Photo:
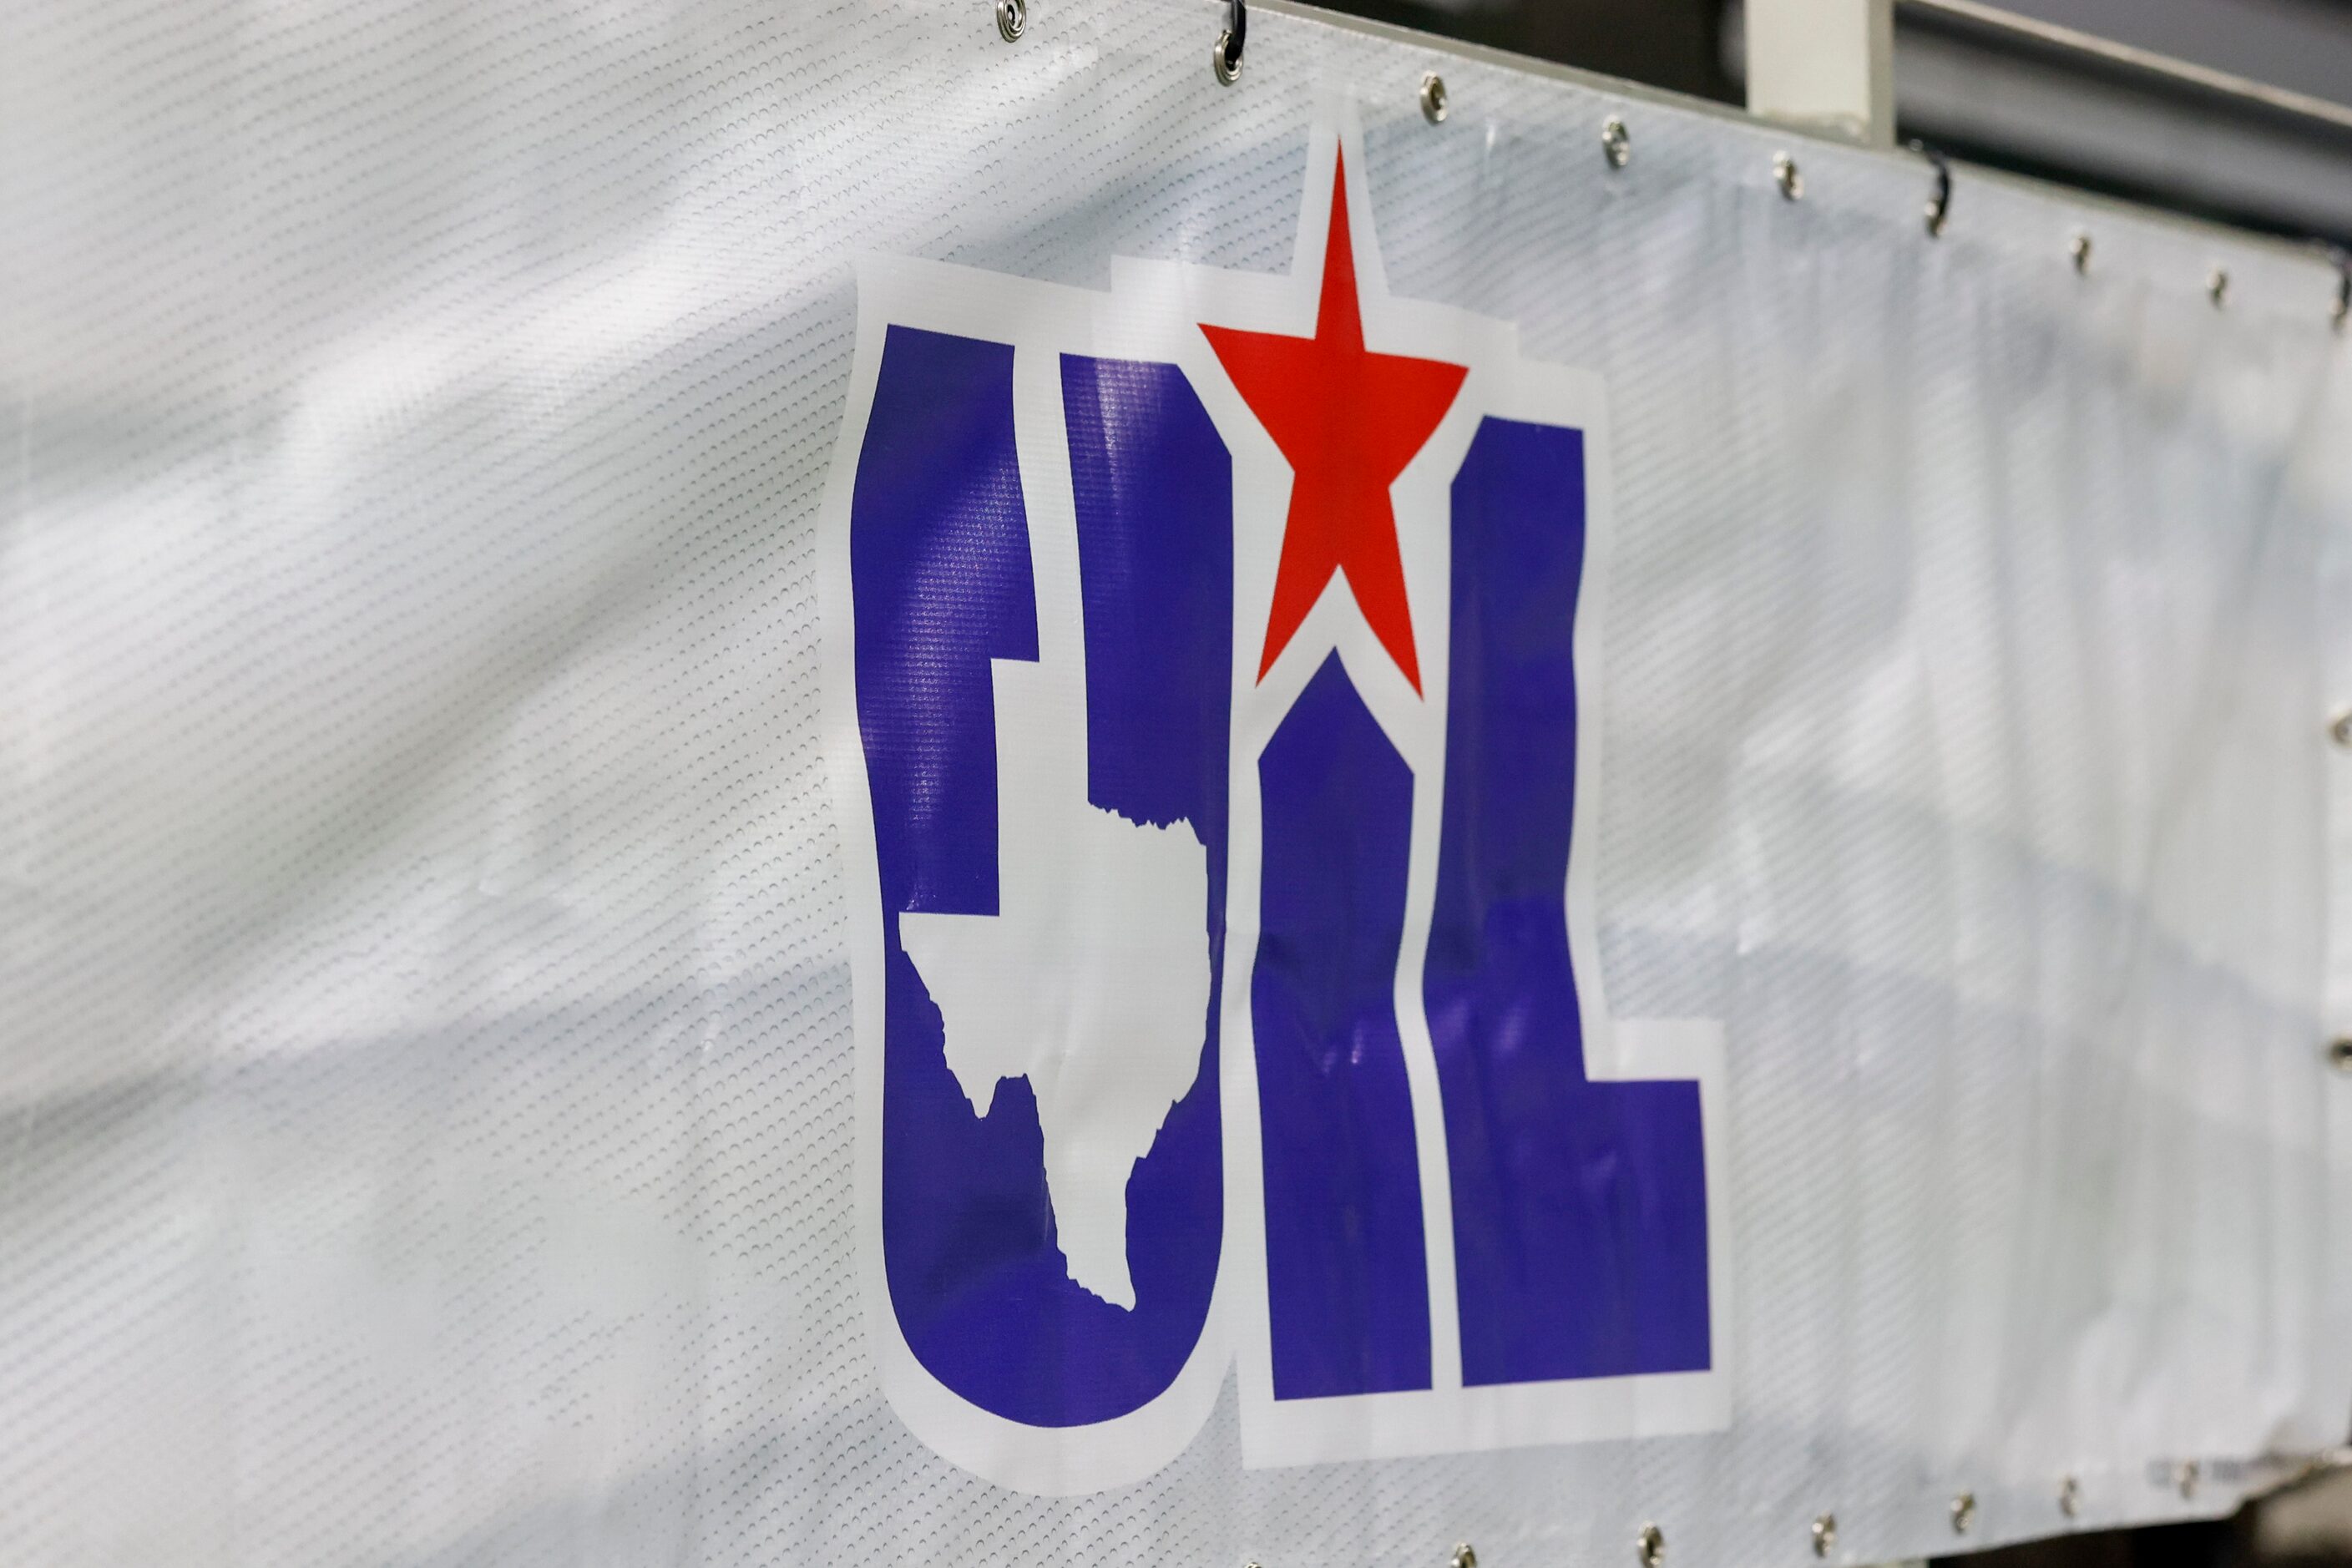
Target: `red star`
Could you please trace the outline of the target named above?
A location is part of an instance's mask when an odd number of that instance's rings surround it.
[[[1390,489],[1448,410],[1467,372],[1463,366],[1366,351],[1349,236],[1343,168],[1337,168],[1316,331],[1312,339],[1204,326],[1202,330],[1234,384],[1288,461],[1295,476],[1260,670],[1262,680],[1334,574],[1343,573],[1365,620],[1418,694],[1420,683]]]

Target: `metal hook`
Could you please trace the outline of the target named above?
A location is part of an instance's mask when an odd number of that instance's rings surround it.
[[[1213,49],[1213,68],[1217,80],[1223,85],[1231,86],[1237,80],[1242,69],[1247,22],[1246,0],[1228,0],[1227,26],[1220,34]]]
[[[1936,182],[1934,191],[1924,210],[1926,230],[1930,238],[1940,237],[1948,219],[1952,193],[1952,182],[1948,163],[1945,158],[1920,140],[1913,139],[1907,143],[1911,151],[1929,162],[1935,171]]]

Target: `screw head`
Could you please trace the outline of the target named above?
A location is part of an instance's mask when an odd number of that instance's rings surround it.
[[[2352,1037],[2338,1037],[2331,1041],[2326,1048],[2326,1055],[2329,1064],[2336,1072],[2352,1075]]]
[[[1601,142],[1606,161],[1612,169],[1622,169],[1630,162],[1630,133],[1622,119],[1613,115],[1605,119],[1601,132]]]
[[[997,28],[1004,42],[1016,42],[1025,31],[1026,18],[1026,0],[999,0],[994,8]]]
[[[1433,72],[1423,75],[1419,90],[1419,101],[1425,119],[1433,125],[1444,123],[1448,112],[1446,88],[1441,76]]]
[[[2224,307],[2231,279],[2226,269],[2215,267],[2210,274],[2207,284],[2207,292],[2210,302],[2217,310]]]
[[[1817,1558],[1827,1558],[1835,1546],[1837,1535],[1837,1522],[1833,1513],[1826,1512],[1817,1516],[1811,1522],[1811,1536],[1813,1553]]]
[[[2087,275],[2093,253],[2093,244],[2090,235],[2079,232],[2073,236],[2069,243],[2068,250],[2074,269],[2078,275]]]
[[[1216,80],[1223,86],[1234,86],[1242,73],[1242,58],[1234,44],[1233,33],[1229,29],[1221,31],[1213,47],[1212,57],[1213,68]]]
[[[2069,1475],[2063,1478],[2058,1495],[2058,1507],[2063,1516],[2071,1520],[2078,1515],[2080,1505],[2080,1485],[2076,1477]]]
[[[1776,181],[1784,198],[1790,201],[1801,200],[1803,193],[1803,184],[1801,172],[1792,157],[1786,153],[1775,154],[1773,168]]]
[[[2352,707],[2337,711],[2331,721],[2328,732],[2332,742],[2340,748],[2352,749]]]
[[[1964,1490],[1954,1497],[1949,1506],[1949,1514],[1952,1529],[1956,1534],[1966,1534],[1972,1524],[1976,1508],[1976,1501],[1973,1492]]]
[[[1460,1542],[1455,1546],[1449,1559],[1449,1568],[1476,1568],[1477,1559],[1474,1549],[1468,1542]]]
[[[1664,1559],[1665,1542],[1662,1530],[1655,1523],[1645,1523],[1639,1531],[1636,1542],[1637,1561],[1642,1568],[1661,1568]]]

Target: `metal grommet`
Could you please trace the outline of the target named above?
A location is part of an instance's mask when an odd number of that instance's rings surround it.
[[[2200,1468],[2195,1460],[2182,1462],[2176,1469],[2176,1484],[2179,1494],[2184,1500],[2192,1499],[2196,1492],[2200,1476]]]
[[[1776,181],[1784,198],[1793,202],[1801,199],[1803,193],[1802,175],[1790,154],[1781,153],[1775,155],[1773,167]]]
[[[1448,114],[1445,83],[1438,74],[1432,72],[1423,75],[1419,90],[1419,102],[1424,118],[1433,125],[1444,123]]]
[[[1662,1530],[1654,1522],[1644,1524],[1638,1533],[1636,1542],[1637,1561],[1641,1568],[1661,1568],[1664,1559],[1665,1542]]]
[[[2352,1037],[2339,1037],[2330,1041],[2326,1051],[2326,1058],[2330,1067],[2339,1073],[2352,1075]]]
[[[2224,308],[2230,283],[2230,276],[2226,269],[2217,267],[2210,271],[2207,282],[2207,294],[2212,305],[2217,309]]]
[[[1976,1500],[1972,1491],[1964,1490],[1954,1497],[1949,1506],[1950,1525],[1956,1534],[1966,1534],[1972,1524],[1976,1510]]]
[[[2093,251],[2093,243],[2090,236],[2084,232],[2078,232],[2069,240],[2068,251],[2074,269],[2078,275],[2087,275],[2090,267]]]
[[[1612,169],[1622,169],[1630,162],[1630,132],[1622,118],[1612,115],[1605,119],[1601,132],[1601,142],[1606,161]]]
[[[2080,1485],[2076,1477],[2069,1475],[2063,1478],[2058,1494],[2057,1503],[2061,1513],[2070,1520],[2077,1517],[2080,1506]]]
[[[1238,80],[1242,70],[1246,28],[1246,0],[1228,0],[1227,26],[1220,34],[1213,47],[1213,71],[1220,85],[1232,86]]]
[[[998,0],[994,9],[997,28],[1004,42],[1016,42],[1025,31],[1027,0]]]
[[[1837,1522],[1833,1513],[1825,1512],[1815,1517],[1811,1525],[1811,1537],[1813,1554],[1818,1558],[1826,1559],[1834,1548],[1837,1535]]]
[[[1449,1568],[1476,1568],[1477,1560],[1475,1549],[1467,1542],[1456,1543],[1449,1559]]]

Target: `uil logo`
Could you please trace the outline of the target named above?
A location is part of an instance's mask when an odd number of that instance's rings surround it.
[[[1589,374],[1522,357],[1511,325],[1389,293],[1358,140],[1339,130],[1317,137],[1289,277],[1119,259],[1103,293],[901,259],[860,267],[856,367],[824,516],[828,723],[853,914],[859,1243],[867,1334],[892,1407],[937,1452],[1004,1486],[1064,1494],[1131,1482],[1176,1457],[1201,1429],[1234,1369],[1246,1464],[1341,1460],[1711,1429],[1727,1423],[1720,1029],[1706,1022],[1612,1022],[1602,997],[1591,879],[1598,728],[1593,717],[1610,506],[1602,388]]]

